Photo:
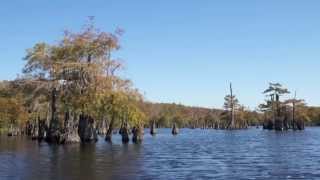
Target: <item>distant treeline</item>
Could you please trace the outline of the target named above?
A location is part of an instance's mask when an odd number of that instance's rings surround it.
[[[228,111],[221,109],[214,109],[199,107],[194,107],[171,103],[161,103],[143,102],[139,105],[141,110],[145,115],[145,127],[147,127],[154,122],[157,128],[170,128],[175,122],[179,127],[196,128],[224,128],[229,122]],[[22,90],[16,86],[18,82],[12,81],[0,81],[0,129],[4,130],[10,128],[12,125],[20,127],[24,125],[26,121],[36,118],[34,112],[31,111],[29,106],[31,102],[26,101],[31,94],[24,94],[26,88]],[[236,113],[236,122],[252,126],[263,125],[268,115],[257,110],[250,110],[242,106],[241,106]],[[305,121],[306,125],[314,126],[320,125],[320,107],[304,106],[300,106],[298,112],[298,116]],[[121,125],[120,121],[114,125],[117,129]],[[47,111],[44,108],[43,114]]]
[[[145,102],[143,110],[147,116],[149,123],[155,122],[155,123],[158,128],[163,127],[171,127],[173,123],[177,123],[179,127],[196,128],[213,128],[220,129],[227,128],[229,121],[229,112],[223,109],[214,109],[199,107],[195,107],[187,106],[179,104],[171,103],[157,103]],[[236,113],[236,123],[242,126],[242,123],[245,127],[249,126],[262,125],[263,119],[263,114],[256,111],[251,111],[242,106]]]

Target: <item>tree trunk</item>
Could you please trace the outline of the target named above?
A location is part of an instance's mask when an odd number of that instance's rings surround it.
[[[106,135],[105,140],[109,142],[110,142],[112,141],[113,127],[114,129],[113,125],[114,126],[115,117],[116,116],[112,115],[111,121],[110,121]]]
[[[60,141],[60,134],[59,123],[56,110],[56,90],[57,89],[53,88],[51,94],[51,119],[49,127],[47,134],[46,141],[50,143],[59,143]]]
[[[32,129],[31,136],[32,140],[37,140],[39,136],[38,135],[39,132],[38,128],[38,124],[36,121],[36,124],[33,124]]]
[[[300,130],[304,130],[305,129],[305,125],[303,120],[299,120],[297,123],[297,129]]]
[[[140,143],[144,140],[143,139],[144,130],[142,126],[136,126],[138,127],[134,127],[132,131],[133,131],[133,135],[132,140],[134,143]]]
[[[230,82],[230,93],[231,99],[230,97],[231,101],[231,120],[230,127],[228,128],[232,129],[235,129],[235,114],[234,103],[233,92],[232,85]]]
[[[272,107],[272,123],[268,122],[270,123],[268,124],[273,126],[268,128],[270,128],[270,130],[273,129],[275,129],[276,119],[275,107],[274,106],[275,102],[274,97],[275,97],[274,93],[271,97],[271,101],[272,105],[271,103]]]
[[[41,142],[44,138],[45,140],[46,134],[46,124],[45,120],[41,120],[39,116],[38,121],[38,141],[39,141]]]
[[[10,136],[17,136],[18,134],[18,129],[13,126],[13,124],[10,124],[9,130],[7,135]]]
[[[32,125],[29,120],[28,122],[27,120],[25,128],[25,133],[27,136],[31,136],[32,132]]]
[[[293,102],[292,113],[292,129],[294,130],[298,129],[296,127],[295,114],[295,102]]]
[[[177,135],[179,132],[179,130],[177,126],[176,127],[176,123],[173,124],[172,133],[173,135]]]
[[[107,124],[105,119],[103,119],[99,125],[98,132],[99,135],[106,135],[107,131],[106,124]]]
[[[155,121],[152,121],[150,129],[150,133],[152,136],[156,135],[157,132],[156,129]]]
[[[125,122],[122,127],[121,130],[122,142],[124,143],[128,143],[130,139],[129,138],[129,128],[127,123]]]
[[[274,95],[276,96],[276,114],[274,128],[277,131],[283,131],[284,129],[283,125],[284,119],[281,115],[280,104],[280,99],[278,94]]]
[[[79,118],[78,134],[79,134],[81,142],[95,142],[99,139],[97,139],[97,134],[94,122],[94,119],[90,116],[82,114],[81,114]]]
[[[72,114],[68,111],[65,112],[64,127],[63,132],[61,136],[61,143],[66,144],[73,143],[77,143],[81,142],[81,140],[77,131],[77,126],[75,120],[76,115],[75,114],[71,115]]]

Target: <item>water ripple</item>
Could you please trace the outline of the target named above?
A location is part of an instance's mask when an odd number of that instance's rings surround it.
[[[182,129],[178,136],[172,136],[169,129],[161,129],[156,137],[146,134],[144,141],[141,145],[130,144],[122,145],[120,136],[115,136],[112,144],[104,142],[101,136],[99,143],[82,145],[78,144],[63,146],[52,146],[45,143],[40,143],[19,137],[10,138],[6,137],[0,137],[0,179],[53,179],[83,180],[92,179],[174,179],[242,179],[320,179],[320,140],[320,128],[309,128],[305,131],[279,133],[254,129],[234,131],[210,130],[198,130]]]

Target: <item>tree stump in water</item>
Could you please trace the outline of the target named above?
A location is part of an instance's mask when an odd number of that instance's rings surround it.
[[[106,135],[107,131],[106,124],[106,120],[102,120],[102,121],[99,125],[98,130],[98,134],[101,135]]]
[[[176,123],[173,124],[172,133],[173,135],[177,135],[179,133],[179,129],[177,128]]]
[[[150,133],[152,136],[156,135],[157,131],[156,132],[156,127],[155,122],[152,122],[150,129]]]
[[[37,127],[37,125],[33,125],[32,132],[31,131],[31,136],[32,140],[37,140],[39,136],[38,132],[39,133],[38,125]]]
[[[27,136],[31,136],[32,132],[32,124],[29,122],[31,121],[27,121],[25,128],[25,132]]]
[[[112,142],[113,128],[113,126],[109,126],[109,127],[106,134],[105,139],[107,142]]]
[[[65,119],[63,132],[61,136],[61,143],[66,144],[74,143],[78,143],[81,142],[80,136],[79,135],[77,131],[77,126],[75,122],[75,119],[76,115],[71,116],[69,112],[66,112],[65,115]]]
[[[11,127],[10,127],[8,132],[8,136],[18,136],[19,132],[17,128]]]
[[[275,119],[275,123],[274,128],[276,131],[283,131],[284,130],[283,121],[284,119],[282,117],[278,117]]]
[[[298,130],[304,130],[305,128],[304,121],[303,120],[299,120],[299,122],[298,120],[296,126]]]
[[[13,126],[12,124],[10,127],[7,135],[10,136],[16,136],[20,133],[18,133],[18,129],[14,127]]]
[[[143,127],[139,126],[138,127],[134,127],[132,131],[133,135],[132,140],[134,143],[141,143],[143,139],[144,130]]]
[[[97,139],[97,134],[96,129],[94,123],[94,119],[92,117],[85,115],[80,115],[79,122],[78,132],[80,137],[81,142],[95,142],[99,139]]]
[[[270,120],[266,121],[268,122],[263,123],[263,129],[272,130],[274,125],[272,121]]]
[[[129,129],[127,123],[124,123],[124,124],[121,128],[119,132],[121,132],[122,140],[123,143],[128,143],[129,141]]]
[[[124,128],[124,123],[121,123],[121,125],[118,133],[121,135],[122,135]]]
[[[43,141],[41,140],[45,139],[46,133],[46,124],[45,120],[39,120],[38,123],[38,141]]]

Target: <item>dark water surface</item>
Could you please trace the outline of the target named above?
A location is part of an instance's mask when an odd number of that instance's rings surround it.
[[[265,131],[253,128],[248,130],[231,131],[213,130],[198,130],[182,129],[180,134],[175,137],[171,135],[169,129],[161,129],[156,137],[152,137],[146,132],[144,142],[140,145],[131,144],[123,145],[120,140],[120,136],[114,136],[114,143],[110,144],[101,139],[95,144],[54,146],[29,140],[22,137],[9,138],[4,136],[0,137],[0,179],[42,180],[46,179],[57,180],[74,180],[115,179],[241,179],[320,179],[320,128],[308,128],[304,131],[278,133],[271,131]]]

